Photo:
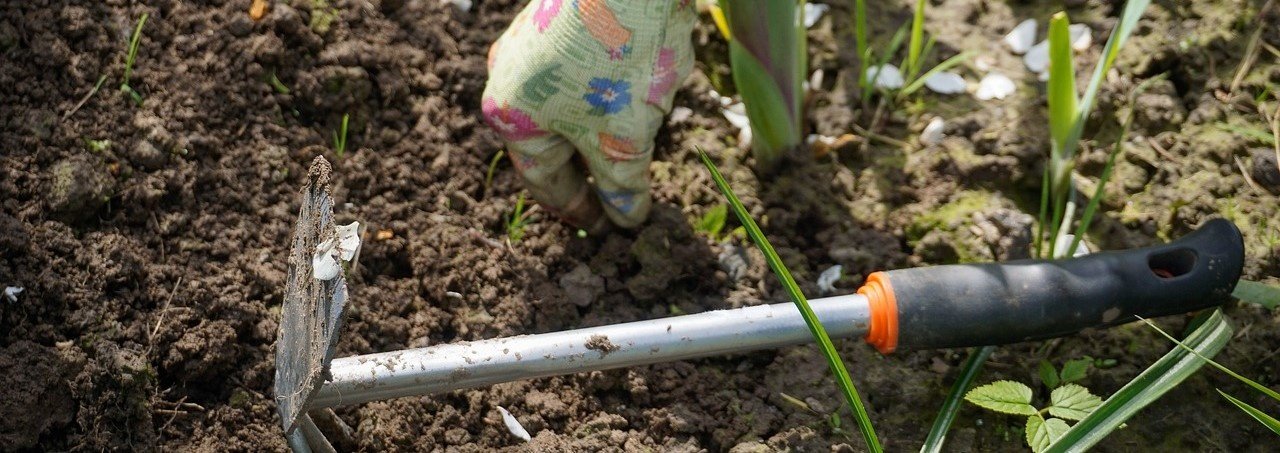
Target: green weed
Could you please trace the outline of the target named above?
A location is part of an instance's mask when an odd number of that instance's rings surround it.
[[[506,226],[507,236],[510,242],[518,242],[524,237],[526,228],[531,221],[531,216],[534,210],[526,210],[526,195],[522,193],[518,196],[516,204],[511,214],[507,217]]]
[[[136,91],[129,83],[132,74],[133,66],[135,63],[142,33],[142,29],[149,16],[149,13],[144,13],[138,21],[132,34],[126,56],[125,67],[120,88],[121,92],[126,93],[134,101],[136,105],[141,105],[143,101],[141,94]]]
[[[1048,448],[1050,444],[1062,437],[1071,428],[1066,420],[1081,421],[1102,404],[1102,399],[1094,395],[1085,387],[1072,383],[1063,383],[1051,389],[1048,406],[1039,409],[1032,404],[1034,392],[1031,387],[1019,382],[1004,380],[978,387],[968,392],[965,396],[966,400],[981,407],[1001,413],[1026,416],[1025,433],[1025,440],[1032,450],[1038,453]]]
[[[498,163],[505,155],[505,150],[499,150],[490,161],[484,182],[484,193],[488,195],[491,185],[493,176]]]
[[[336,131],[333,132],[334,151],[339,158],[343,157],[345,153],[348,141],[347,142],[348,136],[349,114],[344,114],[340,128]]]

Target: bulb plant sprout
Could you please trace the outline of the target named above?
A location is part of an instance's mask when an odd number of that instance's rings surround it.
[[[807,44],[801,6],[791,1],[763,0],[726,0],[720,3],[728,29],[730,59],[734,83],[743,100],[753,134],[751,145],[758,169],[765,173],[774,171],[782,158],[802,146],[801,119],[802,86],[807,70]]]

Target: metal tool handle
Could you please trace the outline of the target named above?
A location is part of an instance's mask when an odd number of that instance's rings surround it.
[[[873,274],[861,292],[871,300],[872,324],[867,340],[885,354],[898,349],[923,349],[1004,344],[1063,336],[1088,328],[1102,327],[1134,321],[1134,316],[1152,317],[1189,312],[1226,303],[1242,272],[1244,252],[1242,235],[1232,222],[1216,218],[1205,223],[1197,231],[1168,244],[1124,251],[1102,252],[1065,260],[1025,260],[1002,263],[951,265],[895,270]]]

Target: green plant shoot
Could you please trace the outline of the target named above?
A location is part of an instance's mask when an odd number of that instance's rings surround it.
[[[120,90],[130,96],[137,105],[142,105],[142,96],[129,84],[130,80],[134,63],[135,63],[140,42],[142,29],[149,16],[149,13],[144,13],[140,18],[137,23],[132,34],[126,56],[125,66]]]
[[[701,160],[710,172],[713,180],[746,230],[748,235],[761,251],[769,265],[796,306],[823,354],[827,360],[845,399],[853,411],[868,449],[873,452],[879,452],[883,450],[861,399],[845,366],[828,335],[789,271],[770,243],[709,157],[700,147],[698,153]]]
[[[345,153],[347,145],[348,134],[349,114],[344,114],[339,130],[333,132],[334,151],[340,159]]]
[[[729,43],[733,80],[743,101],[748,119],[751,125],[753,138],[751,145],[758,169],[765,173],[774,171],[782,157],[795,151],[802,145],[801,120],[802,83],[807,69],[807,46],[802,22],[796,2],[771,0],[728,0],[721,3],[732,38]]]

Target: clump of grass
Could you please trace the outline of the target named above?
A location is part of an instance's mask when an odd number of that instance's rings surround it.
[[[861,432],[869,450],[877,453],[883,450],[861,399],[842,360],[839,356],[831,340],[786,266],[707,154],[702,149],[698,148],[699,157],[710,173],[717,186],[727,200],[731,208],[742,224],[748,235],[764,255],[767,262],[798,309],[832,371],[843,396],[852,409]]]
[[[526,226],[531,222],[532,209],[526,210],[526,197],[523,192],[518,196],[516,204],[511,214],[507,217],[506,226],[507,235],[510,242],[518,242],[524,237]]]
[[[334,151],[339,158],[343,157],[345,153],[348,141],[347,142],[348,136],[349,114],[344,114],[339,130],[333,132]]]
[[[120,88],[120,91],[128,95],[134,101],[136,105],[141,105],[143,100],[142,96],[130,84],[130,80],[136,59],[142,33],[142,29],[149,16],[149,13],[144,13],[140,18],[137,23],[132,34],[126,56],[125,67]]]

